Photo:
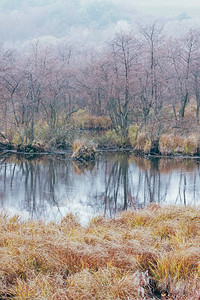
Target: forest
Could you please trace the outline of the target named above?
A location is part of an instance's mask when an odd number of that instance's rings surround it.
[[[179,153],[195,155],[199,153],[200,71],[200,30],[192,28],[183,34],[178,36],[166,33],[160,23],[156,21],[148,25],[138,25],[130,31],[121,31],[116,33],[106,42],[104,46],[97,49],[89,48],[79,48],[64,41],[57,44],[46,44],[37,39],[20,48],[8,47],[1,43],[0,52],[0,117],[1,147],[23,148],[30,144],[37,145],[38,149],[53,150],[70,148],[80,132],[84,130],[93,131],[97,133],[93,141],[101,147],[115,147],[120,148],[131,147],[140,152],[170,154]]]

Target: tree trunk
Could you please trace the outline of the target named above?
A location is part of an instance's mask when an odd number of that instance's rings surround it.
[[[185,113],[186,105],[188,101],[188,91],[186,94],[182,99],[181,104],[181,108],[179,112],[182,119],[183,117],[184,119]]]

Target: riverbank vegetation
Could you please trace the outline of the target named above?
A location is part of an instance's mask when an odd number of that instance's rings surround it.
[[[200,224],[199,209],[187,207],[168,207],[162,208],[157,205],[152,205],[142,210],[127,211],[109,220],[99,217],[92,219],[88,226],[84,227],[80,225],[76,217],[71,215],[64,218],[60,224],[27,221],[23,221],[16,216],[9,218],[1,214],[0,221],[1,234],[0,239],[0,253],[1,257],[0,264],[0,299],[133,299],[191,299],[195,300],[200,298],[200,253],[199,249],[200,237]]]
[[[200,30],[192,28],[178,36],[166,31],[160,23],[156,21],[148,25],[137,25],[129,31],[125,30],[117,33],[100,49],[77,49],[76,46],[63,41],[59,44],[45,44],[38,40],[15,49],[2,44],[0,48],[0,86],[1,90],[0,105],[0,148],[30,149],[34,151],[31,145],[41,145],[38,150],[52,150],[72,148],[73,142],[81,137],[82,131],[95,131],[95,138],[100,148],[132,148],[142,153],[199,155],[199,130],[200,88],[199,84],[200,72]]]

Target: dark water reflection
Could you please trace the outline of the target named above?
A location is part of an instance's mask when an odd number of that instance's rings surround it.
[[[94,216],[101,214],[111,216],[115,213],[130,208],[140,208],[152,202],[164,204],[191,205],[199,205],[200,201],[200,171],[198,159],[168,158],[161,158],[147,159],[125,154],[117,154],[111,153],[98,156],[95,164],[90,164],[86,166],[76,164],[70,161],[67,155],[63,156],[40,156],[33,159],[28,159],[23,156],[9,155],[0,158],[0,208],[9,214],[18,214],[25,218],[41,219],[54,221],[59,220],[69,212],[77,213],[82,223],[86,223]]]

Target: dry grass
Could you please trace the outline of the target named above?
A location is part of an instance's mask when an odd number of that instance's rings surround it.
[[[73,154],[75,152],[83,146],[87,145],[86,144],[86,141],[82,140],[75,140],[73,144]]]
[[[96,116],[92,115],[86,111],[84,110],[79,110],[79,111],[74,114],[73,113],[72,119],[74,123],[75,126],[80,128],[83,129],[92,129],[107,130],[111,128],[112,126],[111,121],[109,117],[104,115],[105,116]]]
[[[165,134],[161,136],[159,142],[159,149],[162,154],[175,154],[179,153],[188,155],[192,155],[197,154],[198,150],[199,137],[197,134],[193,134],[187,137],[183,137],[171,134]]]
[[[142,132],[138,134],[137,138],[133,144],[135,150],[140,151],[145,153],[149,153],[151,149],[151,142],[150,138],[149,138],[147,133],[143,132]]]
[[[70,214],[59,224],[51,223],[47,225],[41,222],[22,221],[17,217],[10,218],[0,215],[0,298],[10,299],[154,299],[162,294],[162,299],[200,299],[200,218],[199,209],[179,207],[171,207],[163,208],[153,205],[143,210],[125,212],[111,220],[106,220],[100,217],[93,219],[87,227],[82,227],[74,216]]]

